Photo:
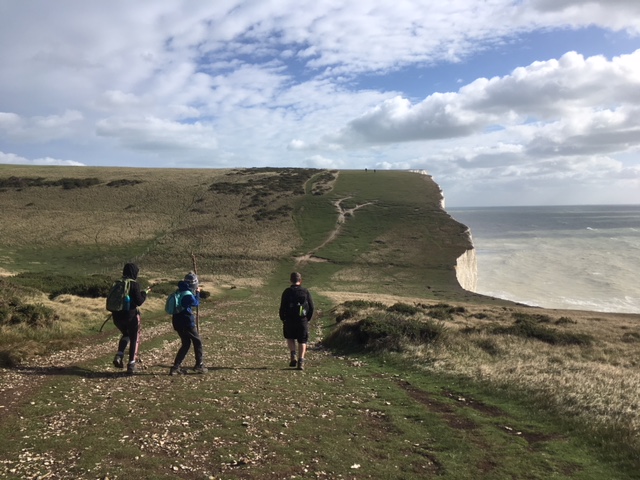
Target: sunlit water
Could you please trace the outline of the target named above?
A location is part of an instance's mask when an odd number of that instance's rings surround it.
[[[470,228],[476,250],[478,265],[477,292],[523,303],[548,308],[577,309],[612,312],[640,313],[640,205],[617,206],[494,207],[486,208],[448,208],[448,214]]]

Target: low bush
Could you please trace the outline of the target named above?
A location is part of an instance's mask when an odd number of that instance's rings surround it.
[[[376,351],[403,351],[407,345],[426,344],[434,343],[442,339],[447,329],[442,323],[430,320],[422,321],[404,316],[405,315],[388,312],[369,316],[356,322],[343,323],[323,340],[323,344],[331,348],[352,350],[357,351],[362,349]]]
[[[422,311],[421,309],[415,306],[404,303],[397,303],[387,308],[387,312],[393,312],[402,314],[407,315],[414,315]]]
[[[14,297],[0,299],[0,325],[24,325],[35,328],[51,327],[59,318],[52,309],[41,304],[27,304]]]

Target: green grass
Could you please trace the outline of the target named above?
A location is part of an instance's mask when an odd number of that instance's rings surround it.
[[[426,375],[394,356],[381,357],[362,354],[337,357],[314,348],[309,354],[309,367],[303,374],[286,368],[287,353],[279,333],[279,322],[273,318],[274,300],[258,291],[243,300],[241,311],[236,300],[226,300],[207,308],[208,319],[202,326],[210,373],[205,376],[168,377],[165,372],[178,345],[166,346],[177,337],[172,333],[144,342],[142,351],[151,369],[134,378],[123,377],[109,368],[110,356],[66,369],[44,371],[45,380],[16,414],[5,417],[0,428],[0,447],[7,472],[12,467],[22,474],[48,471],[43,461],[21,464],[16,460],[27,452],[45,456],[69,478],[102,478],[116,474],[124,478],[287,478],[293,475],[302,478],[447,478],[456,479],[565,478],[569,479],[634,478],[636,465],[619,452],[602,450],[580,426],[548,414],[514,392],[490,390],[456,377]],[[261,327],[248,336],[246,330],[256,323]],[[252,320],[244,314],[248,308],[253,314]],[[324,328],[333,323],[327,317]]]
[[[99,321],[62,318],[59,327],[2,331],[14,344],[48,354],[64,345],[73,349],[49,362],[31,358],[19,368],[3,370],[0,398],[5,406],[0,424],[0,475],[4,478],[135,478],[139,479],[324,478],[570,479],[636,478],[639,465],[637,443],[622,426],[591,424],[558,408],[546,391],[454,370],[452,362],[470,362],[474,372],[500,362],[515,346],[535,344],[552,350],[558,363],[586,357],[590,366],[607,351],[600,336],[586,336],[585,320],[515,311],[513,304],[464,292],[456,283],[453,264],[468,245],[463,228],[439,208],[440,190],[428,177],[404,172],[338,172],[329,172],[262,169],[220,171],[161,171],[130,169],[10,169],[0,166],[0,177],[41,177],[47,180],[98,178],[85,188],[27,186],[1,191],[3,224],[14,224],[23,236],[0,236],[2,269],[24,273],[7,281],[5,291],[51,294],[91,292],[91,287],[119,275],[125,260],[140,263],[142,283],[155,282],[154,294],[165,296],[191,266],[191,251],[197,255],[199,272],[214,293],[198,309],[209,375],[167,376],[180,342],[162,310],[144,305],[141,356],[147,369],[129,378],[110,366],[118,335],[110,321],[98,335]],[[300,270],[318,308],[305,372],[291,371],[277,313],[280,295],[292,270]],[[341,206],[351,208],[371,202],[348,217],[334,240],[319,248],[332,232],[338,215],[332,202],[348,197]],[[336,306],[328,296],[335,291],[371,296]],[[614,346],[633,348],[633,331],[625,331]],[[378,302],[381,295],[416,297],[419,301]],[[295,257],[310,253],[327,261],[296,263]],[[124,225],[112,223],[124,214],[132,215]],[[59,223],[46,223],[54,211]],[[554,366],[541,360],[541,370]],[[103,215],[106,198],[111,212]]]

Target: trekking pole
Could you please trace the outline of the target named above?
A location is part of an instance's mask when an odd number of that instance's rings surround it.
[[[194,274],[198,277],[197,267],[195,254],[192,251],[191,255]],[[198,335],[199,333],[199,306],[196,306],[196,328]],[[199,288],[199,283],[198,286]]]
[[[106,318],[99,330],[99,333],[102,332],[103,329],[106,324],[112,317],[112,316],[110,313]]]

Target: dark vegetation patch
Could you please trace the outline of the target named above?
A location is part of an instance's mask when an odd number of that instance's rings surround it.
[[[0,280],[0,285],[5,288],[24,296],[30,292],[44,292],[52,299],[60,295],[66,294],[86,298],[106,298],[110,288],[116,278],[104,275],[93,275],[85,277],[80,277],[50,273],[41,273],[26,272]],[[137,280],[143,289],[151,285],[153,294],[162,295],[167,295],[176,291],[178,279],[174,282],[166,282],[150,285],[146,279],[141,278]],[[201,291],[201,298],[205,299],[210,296],[209,292]]]
[[[241,195],[249,200],[242,209],[258,209],[252,216],[257,221],[270,220],[290,216],[293,210],[290,205],[274,205],[275,201],[284,196],[288,198],[293,195],[305,195],[304,184],[318,171],[314,169],[280,169],[267,167],[263,168],[247,169],[231,172],[226,176],[234,177],[234,181],[219,181],[210,185],[208,190],[216,194]]]
[[[9,278],[7,281],[16,286],[26,288],[34,289],[48,294],[51,299],[63,294],[68,294],[88,298],[93,298],[106,297],[110,287],[114,279],[106,276],[93,275],[88,277],[79,277],[50,273],[39,273],[25,272]]]
[[[101,183],[99,179],[94,177],[84,178],[64,178],[57,180],[48,180],[42,177],[20,177],[12,176],[10,177],[0,178],[0,189],[16,189],[18,190],[30,187],[57,187],[59,186],[67,190],[79,188],[87,188]]]
[[[274,209],[260,208],[252,217],[257,221],[270,220],[274,220],[283,217],[285,218],[290,216],[293,211],[293,207],[289,205],[283,205],[279,207]]]
[[[569,317],[563,316],[556,320],[555,324],[558,325],[562,325],[577,324],[577,321],[576,321]]]
[[[36,328],[50,327],[59,319],[58,315],[50,308],[40,304],[26,304],[16,297],[0,298],[0,325],[17,325],[21,324]]]
[[[322,343],[326,346],[337,350],[356,351],[362,350],[379,351],[403,351],[407,345],[426,344],[434,343],[441,340],[446,335],[446,329],[443,323],[428,319],[418,319],[395,312],[377,310],[369,313],[364,319],[348,322],[343,322],[324,339]],[[341,315],[344,321],[345,315],[355,316],[354,312],[347,309]]]
[[[369,308],[374,308],[380,310],[382,310],[386,308],[384,304],[380,302],[361,300],[354,300],[350,301],[347,301],[336,307],[331,311],[335,315],[336,323],[339,323],[345,320],[355,317],[359,311]]]
[[[622,335],[622,341],[626,343],[636,343],[640,342],[640,333],[634,332],[627,332]]]
[[[142,180],[138,180],[118,179],[120,180],[116,180],[108,182],[107,185],[109,187],[118,187],[133,186],[144,182],[140,181]]]

